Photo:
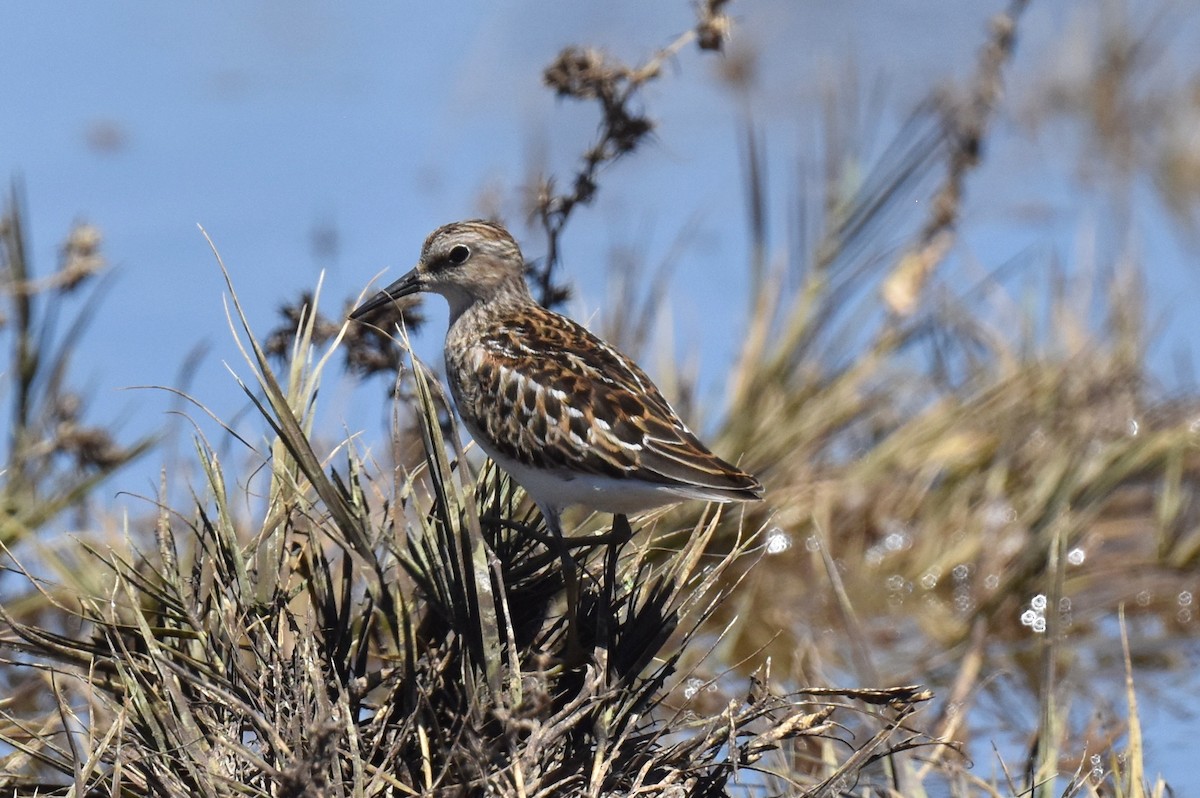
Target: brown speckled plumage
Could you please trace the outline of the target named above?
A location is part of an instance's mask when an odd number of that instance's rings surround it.
[[[709,452],[679,418],[642,370],[575,322],[532,304],[517,308],[485,305],[470,309],[451,327],[446,344],[447,374],[459,413],[500,453],[533,468],[572,471],[621,479],[633,479],[681,489],[680,499],[699,491],[712,491],[712,498],[757,499],[757,481]]]

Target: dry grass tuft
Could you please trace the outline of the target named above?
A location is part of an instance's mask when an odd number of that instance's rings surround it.
[[[583,544],[579,559],[591,572],[581,604],[581,629],[594,661],[583,669],[564,666],[565,624],[555,610],[563,588],[558,559],[535,541],[545,527],[517,487],[492,468],[474,478],[441,432],[432,383],[416,360],[409,375],[421,414],[425,458],[388,501],[349,445],[324,458],[313,452],[306,433],[321,372],[338,347],[337,339],[318,357],[303,356],[317,326],[315,313],[303,313],[290,372],[276,376],[231,296],[254,386],[245,386],[273,434],[270,491],[260,525],[248,529],[231,515],[230,481],[211,447],[196,442],[209,490],[189,518],[164,509],[157,522],[154,549],[91,550],[90,567],[104,569],[104,591],[88,594],[57,586],[53,622],[25,623],[4,610],[6,666],[52,689],[42,707],[4,707],[0,735],[13,752],[6,760],[7,784],[28,794],[198,795],[625,794],[719,795],[736,775],[756,772],[781,751],[818,745],[839,729],[862,728],[872,742],[844,764],[814,761],[786,778],[807,789],[864,774],[873,758],[890,751],[913,713],[930,696],[918,690],[777,692],[763,671],[717,710],[702,714],[680,699],[680,657],[726,594],[724,574],[752,552],[754,536],[745,536],[722,557],[704,554],[722,519],[702,517],[670,560],[653,557],[653,541],[599,552]]]

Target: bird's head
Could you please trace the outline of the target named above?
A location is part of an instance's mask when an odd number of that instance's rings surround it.
[[[426,238],[417,266],[354,310],[349,317],[355,320],[388,303],[418,292],[438,293],[446,298],[450,306],[452,319],[477,302],[489,300],[509,292],[515,292],[519,296],[528,296],[528,289],[524,281],[524,261],[517,243],[503,226],[487,221],[473,220],[443,225]]]

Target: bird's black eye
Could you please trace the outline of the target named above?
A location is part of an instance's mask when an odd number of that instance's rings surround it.
[[[469,248],[463,245],[455,245],[448,253],[446,259],[451,265],[460,265],[468,259],[471,253]]]

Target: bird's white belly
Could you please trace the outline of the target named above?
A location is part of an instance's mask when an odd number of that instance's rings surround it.
[[[552,471],[530,467],[507,458],[491,454],[492,459],[511,476],[541,507],[559,509],[571,506],[578,506],[605,513],[634,513],[679,502],[687,498],[670,486],[657,485],[634,479],[618,479],[576,472]]]
[[[531,467],[502,454],[495,450],[477,430],[464,417],[463,422],[479,447],[517,482],[543,511],[557,513],[566,507],[577,506],[600,512],[625,514],[639,512],[679,502],[689,498],[705,498],[692,496],[674,486],[658,485],[636,479],[619,479],[559,469],[551,470]]]

